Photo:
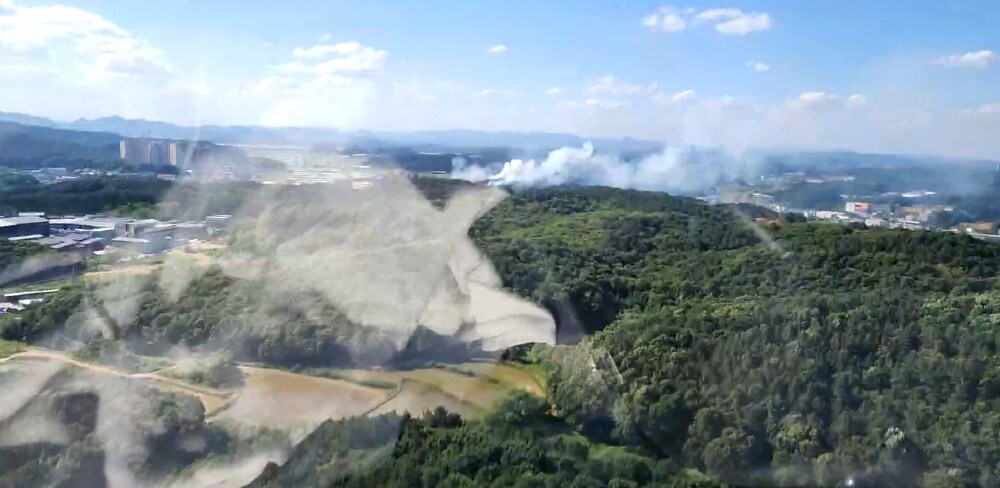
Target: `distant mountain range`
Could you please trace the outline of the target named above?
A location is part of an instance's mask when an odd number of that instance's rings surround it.
[[[195,127],[181,126],[166,122],[124,118],[116,116],[62,122],[27,114],[0,112],[0,121],[70,130],[113,133],[129,137],[144,137],[206,140],[219,143],[248,143],[286,145],[334,144],[360,146],[404,145],[443,148],[478,148],[503,147],[535,150],[582,145],[585,140],[592,141],[598,149],[613,152],[636,152],[655,151],[663,146],[662,142],[646,141],[627,138],[582,138],[574,134],[538,132],[489,132],[470,130],[436,130],[405,132],[347,131],[332,128],[294,127],[229,126],[209,125]]]
[[[490,154],[501,154],[517,157],[544,157],[546,151],[565,146],[581,147],[586,140],[592,142],[598,151],[620,154],[626,160],[661,150],[666,143],[626,138],[585,138],[567,133],[458,130],[394,131],[349,131],[332,128],[236,126],[207,125],[198,127],[182,126],[165,122],[114,116],[63,122],[28,114],[0,112],[0,133],[11,132],[15,124],[22,124],[22,128],[16,131],[47,139],[71,142],[88,146],[100,146],[109,153],[119,136],[199,140],[225,144],[255,144],[329,148],[338,147],[365,152],[394,153],[401,149],[416,154],[465,154],[484,151]],[[942,163],[983,165],[995,165],[996,161],[974,160],[956,160],[932,156],[858,153],[849,151],[806,151],[757,149],[747,153],[773,168],[791,169],[823,167],[830,170],[847,170],[858,167],[920,167],[937,166]]]

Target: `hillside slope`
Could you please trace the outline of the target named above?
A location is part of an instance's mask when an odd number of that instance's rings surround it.
[[[560,313],[560,327],[588,334],[579,345],[511,353],[517,358],[546,365],[550,372],[547,401],[533,421],[507,419],[491,431],[486,420],[440,428],[407,424],[395,445],[368,452],[371,469],[345,475],[333,485],[470,486],[501,483],[510,472],[539,486],[668,483],[664,477],[694,469],[736,486],[832,486],[850,481],[856,486],[932,486],[995,485],[1000,477],[1000,390],[997,328],[1000,324],[1000,248],[957,234],[896,231],[778,221],[764,228],[749,223],[752,213],[663,195],[604,189],[558,189],[517,193],[481,220],[470,232],[495,263],[506,285]],[[602,451],[630,453],[643,468],[613,475],[573,465]],[[586,446],[576,461],[558,461],[564,440],[557,432],[576,436]],[[327,456],[346,446],[335,440],[301,447],[299,456]],[[479,448],[527,454],[533,461],[523,467],[507,457],[480,457]],[[535,439],[552,451],[539,458],[508,443]],[[284,468],[272,467],[262,480],[287,480],[296,456]],[[307,485],[323,477],[322,473],[298,470]],[[476,459],[474,468],[458,468],[458,459]],[[699,477],[668,482],[696,484]]]

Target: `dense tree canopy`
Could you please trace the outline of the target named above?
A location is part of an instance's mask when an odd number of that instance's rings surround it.
[[[507,356],[528,359],[549,372],[546,398],[517,395],[492,414],[473,421],[438,411],[423,419],[382,417],[327,424],[305,442],[285,467],[271,466],[257,484],[273,486],[605,486],[730,484],[765,486],[834,486],[851,478],[856,486],[994,486],[1000,484],[1000,279],[1000,247],[962,235],[807,223],[753,208],[720,206],[660,194],[597,188],[563,188],[516,192],[477,223],[469,234],[492,260],[507,287],[546,306],[556,315],[562,340],[576,345],[518,349]],[[210,270],[174,300],[157,295],[150,284],[138,284],[140,311],[134,320],[116,325],[118,335],[146,354],[177,344],[206,348],[221,339],[237,346],[235,356],[279,364],[336,365],[359,347],[386,347],[376,336],[367,338],[332,306],[317,316],[296,310],[323,304],[284,304],[255,309],[261,292],[250,283]],[[68,321],[88,291],[76,286],[6,322],[5,338],[33,341]],[[441,202],[455,187],[436,182],[422,189]],[[113,320],[96,299],[97,312]]]

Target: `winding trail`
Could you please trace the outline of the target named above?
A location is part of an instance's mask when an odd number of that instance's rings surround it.
[[[91,372],[122,378],[153,381],[182,391],[195,396],[200,399],[207,410],[215,410],[214,406],[225,404],[236,394],[238,390],[212,388],[207,386],[194,384],[160,374],[170,368],[165,368],[159,371],[146,373],[133,373],[105,365],[81,361],[61,352],[31,347],[27,350],[0,359],[1,364],[17,359],[38,359],[58,361]]]

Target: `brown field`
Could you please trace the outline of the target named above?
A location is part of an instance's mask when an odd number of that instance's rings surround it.
[[[388,398],[388,391],[359,385],[349,382],[286,372],[275,369],[241,366],[246,383],[231,406],[220,413],[216,418],[232,420],[242,423],[273,428],[289,428],[304,424],[315,424],[327,419],[337,419],[364,413]]]
[[[410,411],[412,415],[437,406],[434,401],[447,408],[451,406],[466,410],[477,411],[488,408],[515,389],[521,389],[540,396],[544,395],[544,388],[529,371],[513,366],[499,363],[473,362],[447,367],[439,367],[400,371],[340,370],[335,372],[341,379],[362,384],[368,383],[403,384],[409,387],[405,398],[395,401],[391,401],[388,409],[380,409],[375,411],[387,411],[400,408],[412,401],[414,406]],[[422,393],[426,394],[428,399],[418,401],[415,397]],[[429,390],[417,385],[430,386]]]
[[[500,363],[474,362],[470,363],[465,363],[457,366],[458,369],[471,372],[480,376],[493,378],[508,386],[522,389],[537,396],[545,396],[545,389],[543,383],[530,371],[518,366]]]
[[[441,406],[451,412],[458,413],[464,417],[474,415],[479,409],[478,407],[446,393],[436,386],[417,381],[404,380],[401,385],[397,394],[379,407],[369,413],[374,416],[391,412],[401,413],[409,412],[413,415],[417,416]]]
[[[487,409],[516,388],[539,395],[545,392],[530,371],[511,365],[480,362],[404,371],[338,370],[330,371],[343,379],[333,379],[252,366],[239,366],[245,378],[245,385],[235,389],[217,389],[189,383],[157,373],[132,373],[109,366],[80,361],[59,352],[32,348],[0,361],[18,365],[33,361],[62,363],[95,374],[110,375],[145,382],[162,390],[192,395],[201,401],[210,420],[232,421],[249,425],[283,429],[312,426],[326,419],[336,419],[364,414],[377,415],[382,413],[407,411],[414,415],[420,415],[439,406],[468,417]],[[380,387],[366,386],[365,382],[384,385]]]

